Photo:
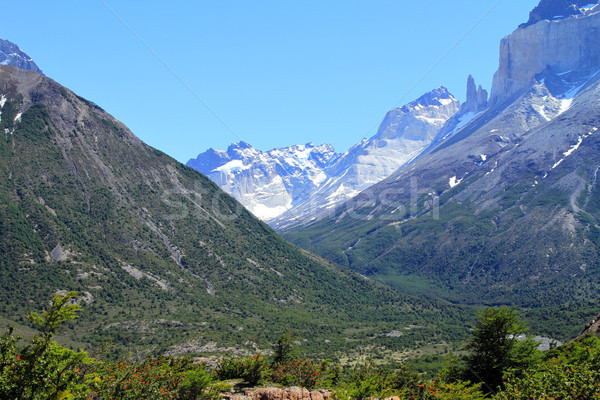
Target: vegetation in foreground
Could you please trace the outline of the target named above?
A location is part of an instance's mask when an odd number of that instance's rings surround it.
[[[288,332],[280,337],[270,361],[260,354],[244,358],[224,358],[215,367],[196,363],[190,358],[162,357],[110,361],[101,355],[71,350],[56,343],[54,337],[61,324],[76,318],[81,307],[73,301],[78,297],[75,292],[56,295],[49,309],[41,314],[33,313],[28,316],[40,332],[23,345],[10,327],[0,338],[0,398],[9,400],[44,399],[217,399],[222,392],[261,385],[294,386],[329,389],[334,400],[378,398],[396,396],[400,399],[492,399],[496,400],[519,399],[600,399],[600,339],[591,334],[544,353],[538,351],[536,342],[523,337],[527,329],[516,310],[508,307],[488,308],[480,314],[466,347],[466,355],[448,360],[445,367],[432,379],[419,374],[404,366],[376,366],[371,363],[358,364],[345,370],[341,366],[325,361],[316,362],[299,358],[294,345],[296,338]]]

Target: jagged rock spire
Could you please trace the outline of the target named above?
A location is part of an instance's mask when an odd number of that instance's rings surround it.
[[[461,107],[461,112],[465,113],[468,112],[479,112],[487,108],[488,98],[488,93],[480,85],[478,88],[472,75],[469,75],[467,82],[467,86],[466,101]]]

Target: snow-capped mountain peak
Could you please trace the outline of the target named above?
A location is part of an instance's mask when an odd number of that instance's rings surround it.
[[[31,57],[26,54],[15,44],[9,41],[0,38],[0,65],[9,65],[17,67],[21,69],[28,70],[32,70],[37,72],[43,75],[42,71],[35,63]]]
[[[340,156],[330,144],[315,145],[310,143],[265,151],[261,151],[244,142],[234,143],[225,151],[210,149],[186,164],[208,176],[223,189],[235,197],[258,217],[277,227],[288,221],[308,218],[317,211],[327,210],[357,194],[361,191],[387,177],[426,148],[448,119],[459,111],[460,104],[443,86],[404,106],[388,112],[375,135],[368,139],[363,139]]]

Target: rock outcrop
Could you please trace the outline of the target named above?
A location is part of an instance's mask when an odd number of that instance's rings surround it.
[[[306,388],[294,387],[285,388],[267,387],[265,388],[256,388],[247,390],[242,393],[231,393],[221,394],[221,397],[226,400],[328,400],[332,398],[332,394],[331,390],[316,390],[310,391]],[[400,398],[396,396],[392,396],[381,400],[400,400]],[[370,398],[374,400],[376,398]]]
[[[589,334],[594,334],[600,337],[600,314],[597,316],[588,324],[586,326],[579,336],[583,336]]]
[[[331,396],[331,391],[327,390],[316,390],[310,391],[306,388],[294,387],[285,388],[267,387],[265,388],[256,388],[248,390],[242,393],[233,393],[221,395],[225,400],[329,400]]]
[[[502,40],[500,46],[500,67],[494,76],[490,100],[490,105],[501,104],[528,87],[535,75],[540,73],[549,67],[556,73],[561,73],[573,70],[585,70],[600,66],[600,6],[597,5],[567,18],[549,20],[544,18],[531,25],[524,25]],[[535,21],[543,15],[536,11],[531,21]],[[542,0],[540,7],[547,3]]]

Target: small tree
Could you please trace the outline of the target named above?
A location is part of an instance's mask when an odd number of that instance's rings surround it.
[[[296,340],[296,336],[289,332],[285,332],[278,338],[277,344],[275,348],[275,352],[273,362],[274,365],[284,363],[293,360],[295,356],[294,351],[294,345]]]
[[[484,382],[484,390],[491,392],[502,387],[503,375],[507,372],[516,372],[523,371],[530,366],[536,363],[539,358],[536,342],[524,336],[528,329],[525,324],[520,318],[517,309],[504,306],[496,308],[488,308],[483,312],[479,314],[479,319],[473,330],[473,334],[466,346],[470,353],[466,358],[466,378],[473,382]]]
[[[40,334],[36,335],[30,340],[30,344],[21,349],[16,345],[21,338],[13,335],[13,327],[9,328],[7,332],[0,337],[0,398],[10,400],[42,399],[65,398],[84,387],[81,367],[92,362],[83,351],[77,352],[64,348],[52,340],[56,331],[61,324],[77,317],[76,313],[80,310],[80,305],[72,304],[72,300],[77,296],[76,292],[71,292],[64,295],[58,294],[54,297],[50,309],[43,312],[41,316],[36,313],[31,313],[28,317],[36,326],[40,330]]]

